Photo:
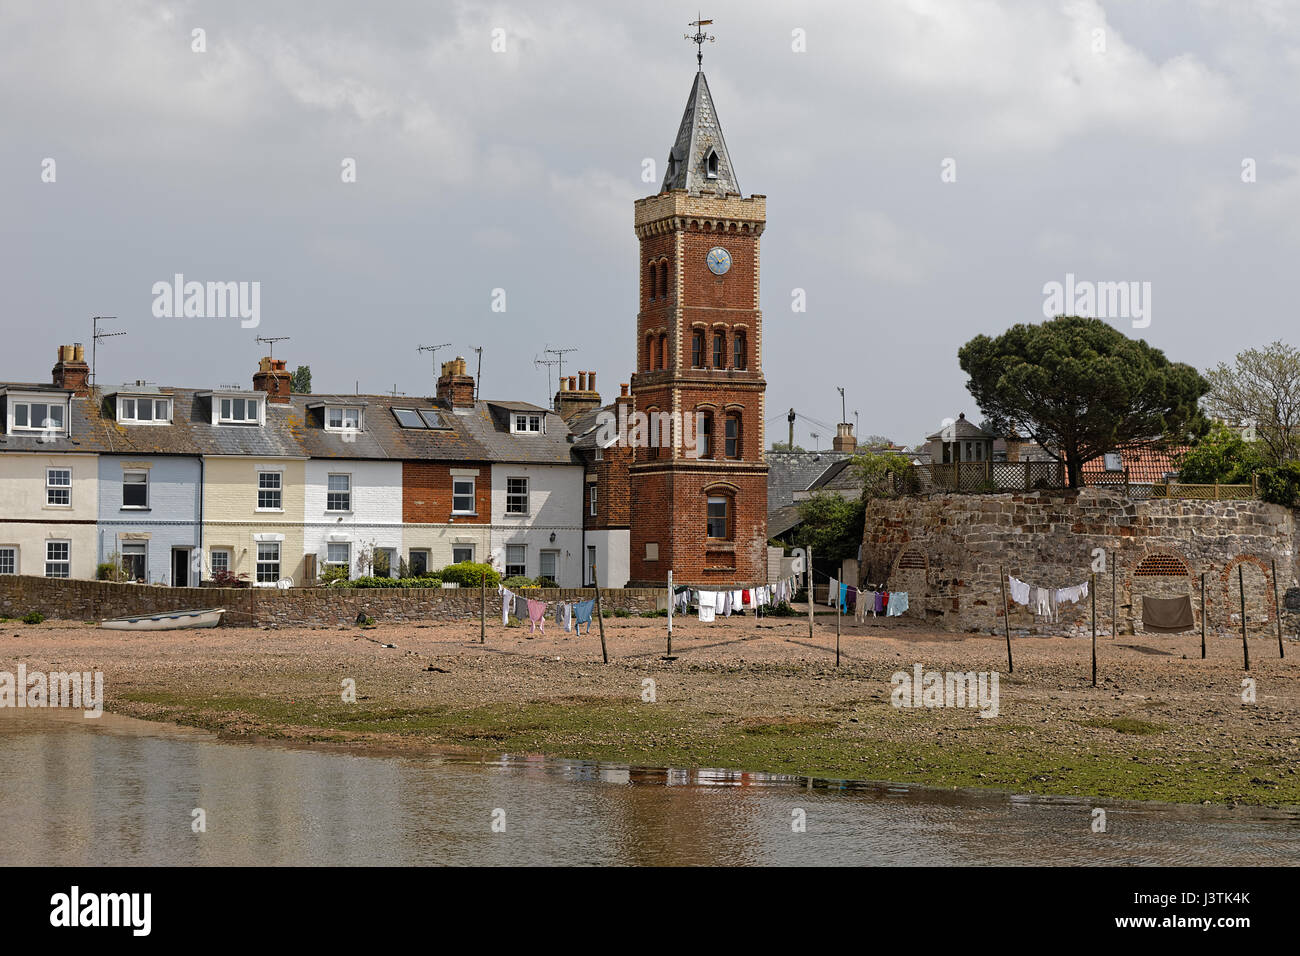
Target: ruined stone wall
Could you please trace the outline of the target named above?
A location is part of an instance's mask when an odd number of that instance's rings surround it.
[[[1142,596],[1191,596],[1198,630],[1201,616],[1201,574],[1205,575],[1206,624],[1208,633],[1240,633],[1239,564],[1243,572],[1248,633],[1275,633],[1277,618],[1272,563],[1276,562],[1284,636],[1294,638],[1300,625],[1300,599],[1296,563],[1298,522],[1292,510],[1258,501],[1132,500],[1106,488],[970,495],[946,494],[871,501],[866,510],[861,571],[862,584],[909,592],[909,616],[942,630],[1002,632],[1003,622],[1000,569],[1035,586],[1060,588],[1088,582],[1097,548],[1105,549],[1106,571],[1096,576],[1098,634],[1109,634],[1116,619],[1119,634],[1142,634]],[[1014,634],[1090,634],[1091,596],[1077,605],[1063,604],[1056,623],[1033,614],[1030,608],[1011,603],[1009,624]],[[1112,567],[1116,596],[1112,603]]]

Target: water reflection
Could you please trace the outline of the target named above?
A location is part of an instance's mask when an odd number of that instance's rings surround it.
[[[205,735],[106,716],[102,721],[15,715],[0,713],[0,864],[332,864],[568,864],[725,865],[848,864],[1293,864],[1300,861],[1300,812],[1108,803],[1106,834],[1091,832],[1091,802],[710,770],[669,770],[509,756],[489,761],[355,756],[343,753],[219,742]],[[192,810],[206,811],[207,832],[191,832]],[[792,810],[806,813],[807,832],[792,831]],[[505,832],[492,832],[493,815],[504,813]]]

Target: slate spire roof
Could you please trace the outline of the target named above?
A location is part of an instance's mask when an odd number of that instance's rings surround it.
[[[674,189],[685,189],[692,193],[740,194],[740,186],[730,159],[705,75],[700,70],[696,75],[674,144],[669,155],[661,192]]]

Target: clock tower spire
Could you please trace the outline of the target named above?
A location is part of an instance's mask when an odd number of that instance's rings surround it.
[[[637,370],[630,382],[637,416],[646,415],[644,434],[632,429],[630,575],[634,584],[662,585],[671,569],[677,582],[721,590],[767,583],[766,485],[762,317],[759,300],[759,240],[766,223],[764,195],[742,196],[705,75],[697,71],[659,193],[635,202],[634,228],[639,241],[639,310],[637,318]],[[696,21],[698,44],[707,21]]]

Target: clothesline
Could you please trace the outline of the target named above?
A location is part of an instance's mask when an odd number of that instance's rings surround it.
[[[1032,606],[1035,616],[1043,616],[1054,622],[1058,620],[1059,605],[1066,602],[1075,603],[1089,595],[1089,585],[1086,579],[1082,584],[1064,588],[1052,589],[1031,585],[1008,574],[1008,590],[1011,598],[1014,602],[1023,606]]]

